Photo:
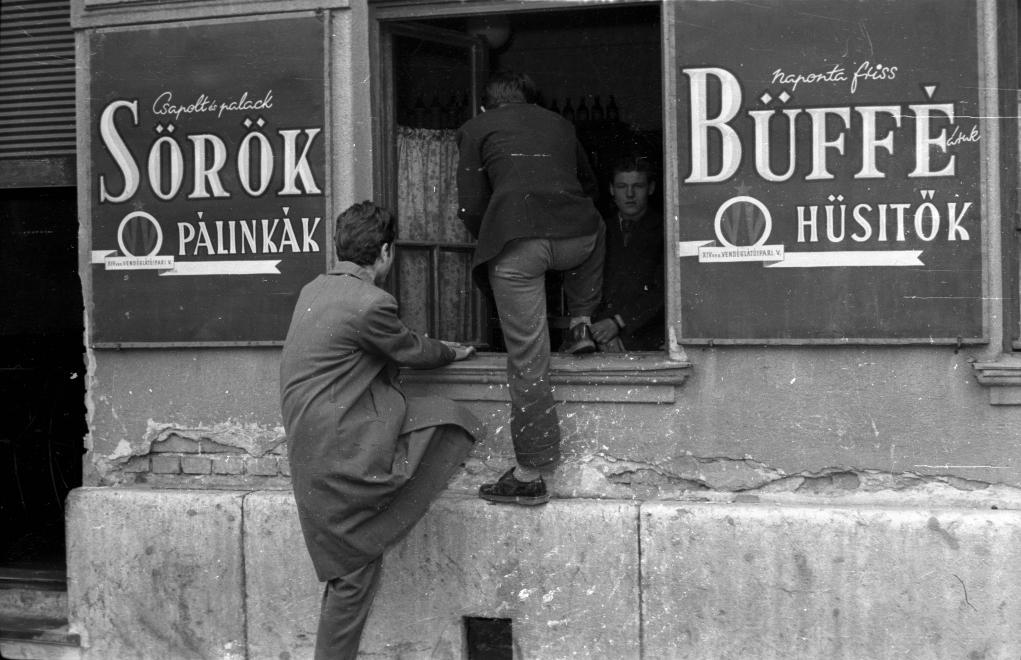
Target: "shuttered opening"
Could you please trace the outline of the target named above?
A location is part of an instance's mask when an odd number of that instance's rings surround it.
[[[75,64],[74,37],[70,24],[70,0],[1,0],[0,5],[0,159],[44,158],[74,155],[76,146],[75,133]]]

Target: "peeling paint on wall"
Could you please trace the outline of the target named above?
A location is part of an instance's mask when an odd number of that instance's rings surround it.
[[[171,437],[176,436],[198,442],[204,440],[213,442],[223,446],[240,449],[253,456],[258,457],[267,453],[283,443],[285,439],[284,430],[281,425],[240,424],[229,420],[212,426],[184,427],[168,422],[157,422],[150,419],[147,423],[147,430],[143,440],[147,448],[154,443],[167,441]]]
[[[114,473],[120,470],[136,473],[150,472],[150,464],[146,461],[144,469],[138,459],[153,454],[165,459],[172,454],[187,455],[200,455],[243,454],[253,460],[253,468],[260,468],[252,474],[271,476],[278,475],[278,459],[274,458],[272,475],[264,474],[267,470],[259,461],[269,453],[283,453],[285,438],[283,427],[278,425],[263,425],[228,421],[208,426],[184,426],[170,422],[158,422],[149,418],[144,435],[134,443],[121,438],[112,452],[105,456],[92,455],[92,464],[102,481],[109,482]],[[151,468],[154,473],[189,474],[217,473],[212,461],[207,459],[210,468],[203,470],[180,468],[181,459],[177,457],[177,469],[159,469],[154,463]],[[280,468],[285,477],[290,473],[286,468]],[[221,474],[235,473],[225,467]]]

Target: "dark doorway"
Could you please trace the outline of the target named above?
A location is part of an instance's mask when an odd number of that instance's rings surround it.
[[[86,432],[82,294],[78,271],[78,229],[75,188],[42,188],[34,189],[7,189],[0,192],[0,335],[0,395],[4,403],[4,421],[0,431],[0,569],[63,570],[65,561],[64,502],[70,490],[82,484],[83,438]]]

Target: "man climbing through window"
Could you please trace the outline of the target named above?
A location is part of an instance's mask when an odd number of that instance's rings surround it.
[[[549,380],[550,351],[544,274],[549,270],[563,271],[571,334],[567,351],[574,354],[595,351],[589,323],[601,297],[604,226],[593,201],[597,193],[597,183],[570,121],[535,104],[536,89],[529,76],[507,71],[492,76],[486,85],[485,112],[466,122],[458,132],[459,159],[458,178],[460,217],[477,241],[472,272],[483,290],[491,291],[499,315],[507,352],[507,371],[511,401],[511,432],[517,464],[496,482],[481,486],[479,495],[488,501],[531,505],[544,504],[549,498],[543,476],[554,469],[560,458],[560,428]]]
[[[443,398],[405,398],[397,380],[399,366],[428,369],[471,357],[475,349],[422,336],[408,329],[400,319],[395,298],[381,288],[394,262],[395,219],[385,210],[368,201],[352,206],[338,217],[336,232],[337,268],[306,285],[300,293],[282,352],[280,375],[282,409],[294,494],[304,538],[318,578],[325,583],[315,651],[315,659],[354,659],[378,582],[383,552],[415,525],[467,455],[482,430],[477,419],[463,407]]]

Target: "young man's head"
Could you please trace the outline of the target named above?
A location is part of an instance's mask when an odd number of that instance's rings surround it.
[[[394,254],[394,242],[396,235],[396,222],[390,212],[368,200],[353,205],[339,215],[337,219],[334,239],[337,258],[342,261],[349,261],[374,271],[374,278],[377,283],[384,281],[392,265]]]
[[[534,103],[538,96],[536,86],[530,77],[526,74],[510,71],[499,71],[491,76],[487,82],[485,89],[484,104],[486,108],[494,108],[509,103]]]
[[[649,196],[654,193],[656,184],[654,170],[649,160],[643,157],[627,157],[617,162],[613,168],[610,191],[621,218],[629,220],[638,220],[644,216],[648,208]]]

